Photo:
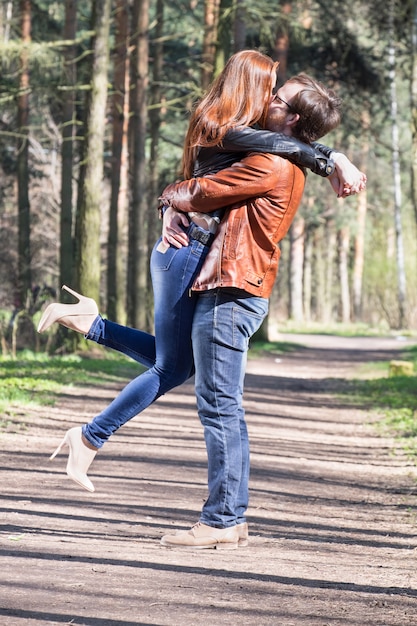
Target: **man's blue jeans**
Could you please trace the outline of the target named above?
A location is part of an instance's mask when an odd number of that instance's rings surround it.
[[[180,249],[171,247],[165,252],[157,251],[160,240],[156,243],[151,256],[151,271],[154,294],[154,316],[155,336],[139,330],[122,326],[97,316],[86,338],[124,353],[145,366],[149,369],[130,382],[110,404],[88,424],[83,427],[83,432],[88,441],[99,449],[115,431],[161,396],[171,389],[181,384],[194,373],[191,337],[192,322],[197,298],[188,293],[201,267],[209,248],[196,240],[191,239],[189,245]]]
[[[192,335],[195,369],[195,382],[199,416],[203,425],[208,459],[208,484],[209,494],[202,511],[200,521],[211,526],[223,528],[244,522],[248,501],[249,463],[249,441],[243,406],[243,386],[249,341],[268,313],[268,300],[238,290],[221,288],[199,294],[194,314]]]

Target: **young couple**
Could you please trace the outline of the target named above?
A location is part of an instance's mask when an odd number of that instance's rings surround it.
[[[365,185],[365,177],[345,157],[319,145],[308,145],[337,126],[340,121],[340,99],[304,74],[293,78],[277,90],[277,64],[257,51],[243,51],[232,57],[192,115],[185,143],[183,166],[184,177],[193,179],[168,186],[161,196],[164,212],[163,236],[155,245],[151,258],[151,270],[155,301],[155,336],[102,319],[94,301],[65,288],[80,299],[76,305],[50,304],[42,317],[38,329],[41,333],[56,322],[84,334],[87,338],[125,353],[149,369],[128,384],[109,406],[86,425],[70,429],[51,458],[65,445],[69,446],[67,474],[88,491],[95,491],[86,473],[97,451],[117,429],[169,390],[183,382],[195,372],[198,411],[204,430],[208,459],[208,495],[198,522],[191,529],[162,537],[162,545],[201,548],[232,548],[247,544],[248,531],[245,515],[248,504],[249,446],[242,402],[244,373],[249,340],[267,314],[268,300],[278,268],[279,242],[288,230],[302,197],[305,179],[304,166],[329,177],[334,190],[342,197],[360,191]],[[250,128],[257,124],[267,130],[259,131]]]

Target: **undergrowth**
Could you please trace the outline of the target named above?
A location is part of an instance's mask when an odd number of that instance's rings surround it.
[[[108,382],[112,382],[130,379],[140,374],[145,368],[123,356],[118,355],[102,358],[88,358],[77,355],[70,355],[59,357],[51,357],[47,355],[25,351],[18,354],[17,358],[0,357],[0,426],[6,422],[8,417],[17,407],[54,405],[57,398],[64,388],[74,386],[104,385]]]
[[[34,405],[53,405],[64,388],[70,386],[104,385],[108,382],[129,380],[144,371],[143,367],[124,356],[106,352],[104,356],[92,358],[76,355],[53,357],[43,354],[26,351],[18,354],[16,359],[0,356],[0,428],[5,424],[15,408]],[[356,381],[350,386],[349,399],[352,403],[359,403],[382,416],[379,426],[399,438],[405,450],[417,460],[417,375],[407,376],[387,377],[388,362],[382,377]],[[278,355],[301,348],[299,344],[288,342],[258,342],[251,345],[250,355],[255,358],[267,354]],[[414,363],[414,371],[417,372],[417,346],[403,351],[403,358]]]

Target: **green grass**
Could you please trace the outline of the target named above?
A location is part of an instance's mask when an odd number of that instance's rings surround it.
[[[299,343],[285,342],[258,342],[254,342],[250,344],[250,349],[248,354],[248,358],[258,358],[263,356],[267,354],[276,356],[304,348]]]
[[[70,386],[91,386],[128,380],[136,376],[145,369],[131,360],[116,353],[107,352],[99,353],[93,358],[77,355],[53,357],[44,354],[21,352],[15,360],[7,357],[0,357],[0,429],[6,425],[8,418],[18,407],[53,405],[64,388]],[[417,376],[402,376],[389,378],[385,377],[356,381],[350,389],[349,398],[352,403],[359,404],[379,413],[383,417],[379,423],[381,428],[387,430],[399,438],[408,452],[417,458]],[[259,358],[266,354],[278,355],[300,349],[300,344],[288,342],[256,342],[251,347],[250,356]],[[417,373],[417,346],[404,350],[402,358],[413,362]],[[369,364],[369,370],[375,374],[375,369],[381,369],[381,374],[387,372],[388,365],[374,364]]]
[[[417,375],[409,376],[388,377],[389,363],[372,362],[362,368],[362,374],[369,374],[369,379],[353,381],[349,388],[348,401],[355,405],[364,406],[371,411],[376,412],[383,417],[378,421],[378,427],[381,431],[388,432],[400,440],[404,449],[417,461]],[[252,344],[249,354],[255,357],[260,357],[265,354],[279,355],[300,348],[299,344],[289,342],[259,343]],[[417,346],[404,349],[401,358],[414,363],[414,370],[417,374]]]
[[[415,461],[417,460],[417,375],[409,376],[401,376],[378,378],[358,381],[354,383],[355,392],[351,399],[382,415],[382,419],[378,422],[378,426],[383,432],[388,432],[399,440],[404,448]],[[414,366],[414,372],[417,372],[417,346],[403,350],[402,359],[413,362]],[[388,362],[384,367],[388,372]]]
[[[0,425],[17,407],[53,405],[64,388],[70,386],[77,386],[104,385],[108,382],[116,382],[133,378],[144,370],[140,365],[120,355],[108,356],[107,352],[105,358],[88,358],[76,355],[57,357],[50,357],[45,354],[21,352],[15,360],[7,357],[0,357]]]
[[[389,337],[401,336],[408,337],[416,337],[417,333],[408,329],[396,330],[392,330],[386,325],[381,325],[380,327],[370,326],[364,323],[348,323],[350,324],[334,323],[324,324],[313,322],[301,324],[290,320],[279,323],[279,332],[288,334],[330,335],[348,337],[380,337],[384,336]]]
[[[413,461],[417,464],[417,345],[403,349],[400,360],[412,362],[414,369],[414,375],[408,376],[389,376],[389,362],[383,363],[369,363],[369,369],[373,378],[354,382],[356,397],[362,404],[383,417],[376,423],[380,432],[388,433],[397,439],[403,448]],[[383,377],[379,378],[375,377],[375,372],[380,372]]]

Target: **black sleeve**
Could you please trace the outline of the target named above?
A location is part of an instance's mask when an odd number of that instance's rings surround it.
[[[222,147],[224,151],[249,152],[258,152],[275,154],[288,159],[298,165],[309,169],[314,173],[327,178],[334,170],[334,162],[331,156],[333,151],[325,146],[314,143],[310,145],[283,134],[269,131],[255,129],[247,127],[241,129],[228,131],[223,141]]]
[[[335,150],[323,144],[316,142],[312,142],[312,146],[328,157],[332,159],[334,158]]]

